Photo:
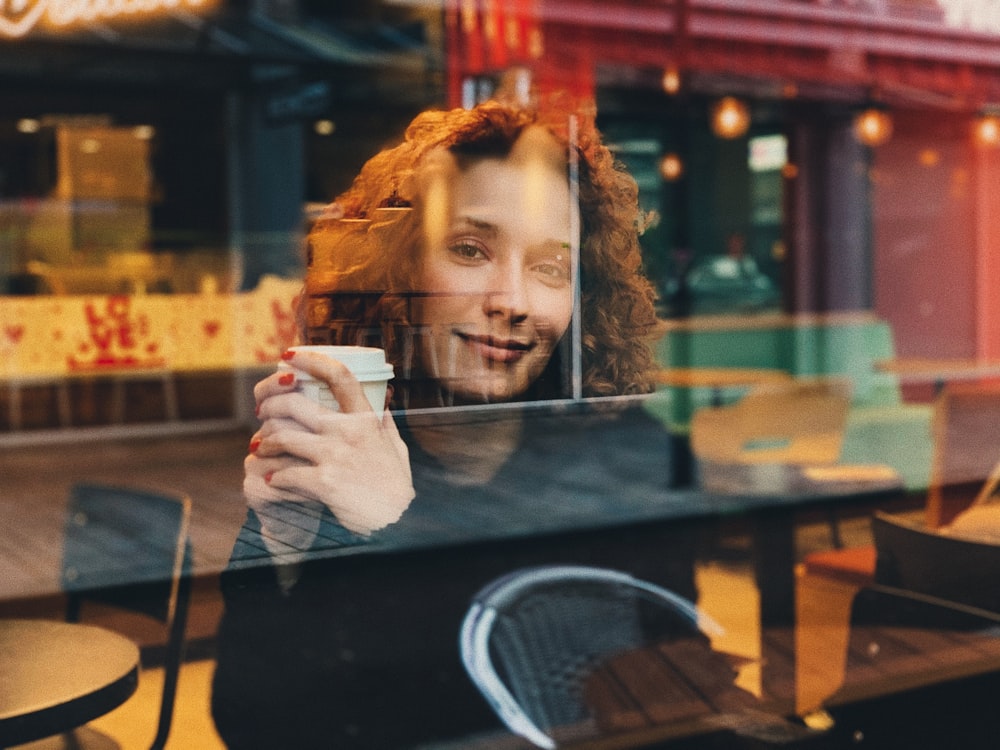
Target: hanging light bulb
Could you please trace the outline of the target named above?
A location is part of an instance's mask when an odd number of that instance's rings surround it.
[[[1000,146],[1000,115],[990,113],[986,113],[977,118],[974,127],[974,134],[977,143],[983,146],[994,148]]]
[[[870,147],[877,147],[888,141],[892,134],[893,124],[891,116],[883,109],[876,107],[871,107],[857,114],[854,120],[853,128],[855,136],[860,143]]]
[[[662,88],[665,92],[671,95],[676,94],[680,90],[681,82],[680,73],[676,66],[671,65],[664,72],[661,81]]]
[[[683,175],[684,169],[683,161],[678,154],[670,152],[664,155],[659,164],[659,170],[663,179],[669,182],[673,182],[679,179]]]
[[[711,119],[711,127],[716,136],[726,139],[734,139],[743,136],[749,128],[750,122],[750,114],[746,103],[739,99],[727,96],[718,101],[712,108]]]

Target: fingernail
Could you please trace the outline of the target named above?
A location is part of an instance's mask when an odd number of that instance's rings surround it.
[[[269,471],[271,472],[267,472],[264,476],[264,479],[265,483],[270,484],[271,481],[273,476],[274,471]]]
[[[294,357],[296,352],[292,350],[285,350],[281,355],[281,359],[286,360],[290,360]]]
[[[284,373],[279,377],[278,382],[281,385],[285,386],[289,385],[293,383],[295,378],[294,373]]]
[[[249,449],[249,453],[255,453],[261,444],[261,440],[257,438],[250,440]]]

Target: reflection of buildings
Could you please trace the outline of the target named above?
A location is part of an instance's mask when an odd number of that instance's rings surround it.
[[[114,390],[137,400],[128,406],[138,419],[157,419],[178,410],[181,418],[232,415],[232,368],[255,367],[272,360],[290,336],[263,335],[290,314],[292,292],[274,292],[273,275],[301,278],[303,208],[307,200],[326,201],[354,175],[361,160],[398,132],[414,111],[440,99],[435,82],[439,60],[428,51],[423,10],[379,8],[373,2],[335,10],[321,4],[255,0],[173,4],[158,15],[113,17],[113,9],[123,4],[30,3],[21,25],[11,20],[15,8],[0,17],[0,427],[115,422],[103,392]],[[88,309],[101,311],[131,302],[137,316],[98,366],[69,373],[70,363],[94,353],[72,349]],[[99,7],[99,17],[65,26],[52,13]],[[177,409],[159,386],[179,374]],[[199,395],[200,403],[185,414],[185,389]],[[69,413],[90,400],[90,416]],[[307,15],[299,6],[316,5],[323,16]],[[153,389],[147,409],[138,391]],[[33,298],[37,293],[65,295],[64,299]],[[37,23],[28,23],[35,8],[44,13]]]
[[[30,4],[49,13],[33,24],[0,23],[0,78],[7,93],[0,107],[0,291],[73,291],[197,290],[203,281],[216,288],[252,287],[263,273],[298,273],[301,263],[299,241],[304,201],[329,199],[338,170],[317,170],[308,156],[340,164],[345,175],[353,174],[361,145],[338,145],[363,132],[373,151],[427,100],[434,58],[426,53],[426,37],[417,11],[376,14],[366,7],[322,18],[306,17],[293,2],[185,3],[151,17],[112,17],[112,4],[98,4],[108,16],[64,26],[50,3]],[[337,145],[324,144],[339,127]]]
[[[669,275],[674,251],[692,252],[695,260],[724,252],[725,238],[735,231],[746,235],[750,253],[783,289],[784,307],[790,311],[871,309],[892,322],[901,355],[991,356],[1000,352],[1000,335],[985,325],[996,317],[995,290],[1000,272],[989,251],[1000,231],[989,208],[1000,155],[973,139],[973,127],[987,107],[1000,100],[1000,30],[971,3],[954,0],[879,3],[723,2],[716,0],[630,1],[627,9],[593,3],[527,0],[505,4],[493,14],[477,13],[472,3],[456,3],[451,12],[450,93],[455,102],[489,90],[497,72],[512,64],[524,65],[543,88],[568,88],[584,99],[596,98],[599,119],[666,218],[647,246],[650,267]],[[747,102],[752,122],[747,133],[728,140],[711,133],[708,111],[724,95]],[[763,176],[748,165],[748,142],[776,134],[787,139],[788,164]],[[892,137],[876,148],[860,143],[854,130],[856,115],[873,104],[886,109],[893,123]],[[684,174],[671,183],[658,178],[658,159],[667,154],[679,155]]]

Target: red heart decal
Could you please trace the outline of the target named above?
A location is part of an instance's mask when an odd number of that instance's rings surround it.
[[[12,343],[18,343],[24,334],[24,325],[9,325],[5,327],[5,335]]]
[[[216,336],[221,326],[220,321],[205,321],[203,324],[203,328],[207,336],[211,338]]]

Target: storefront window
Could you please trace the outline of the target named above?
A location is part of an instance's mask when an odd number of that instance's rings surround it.
[[[218,1],[131,5],[26,3],[0,19],[0,412],[0,519],[9,536],[0,560],[0,673],[66,707],[66,722],[0,694],[0,747],[90,727],[127,744],[161,718],[155,670],[180,669],[167,746],[206,748],[682,747],[986,745],[997,733],[987,704],[995,689],[1000,362],[993,198],[1000,183],[994,127],[1000,90],[994,19],[981,3],[736,3],[630,0],[625,8],[536,0],[328,3],[305,0]],[[126,635],[73,673],[96,680],[100,702],[62,695],[64,661],[35,645],[81,588],[90,588],[81,619]],[[113,604],[145,609],[157,580],[169,582],[167,614],[182,617],[175,633],[121,614]],[[102,671],[116,648],[124,661],[121,675]],[[20,678],[47,661],[59,677]]]
[[[218,122],[207,115],[197,122],[158,114],[129,124],[129,118],[107,114],[57,114],[61,104],[54,96],[44,110],[9,120],[5,145],[11,163],[25,162],[8,173],[4,186],[7,219],[4,240],[5,281],[9,294],[141,294],[197,291],[202,286],[233,288],[234,280],[225,232],[224,154],[218,153]],[[190,182],[190,166],[197,163],[200,188],[194,190]]]

